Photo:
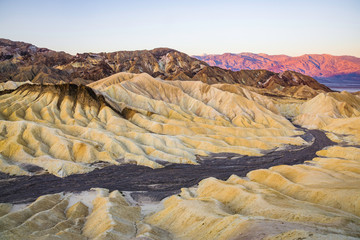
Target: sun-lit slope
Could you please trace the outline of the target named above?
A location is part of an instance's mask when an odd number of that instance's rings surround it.
[[[148,223],[161,228],[173,234],[178,239],[261,239],[266,236],[270,239],[297,239],[305,236],[311,239],[357,239],[360,235],[360,167],[359,152],[357,148],[343,147],[332,147],[318,152],[319,157],[315,158],[308,164],[289,166],[277,166],[269,169],[257,170],[247,173],[248,180],[233,175],[226,181],[209,178],[201,181],[196,188],[184,188],[180,195],[175,195],[163,201],[164,208],[146,219]]]
[[[153,208],[149,215],[144,210],[150,207],[128,202],[119,191],[110,192],[105,189],[96,189],[96,194],[91,191],[84,194],[56,194],[39,197],[35,202],[23,208],[6,204],[0,204],[0,239],[36,239],[189,239],[292,239],[360,239],[360,171],[359,148],[333,146],[317,152],[318,156],[307,164],[291,166],[279,166],[268,169],[251,171],[245,179],[234,175],[225,181],[212,178],[203,179],[196,187],[182,189],[180,194],[172,196],[162,201],[163,207],[158,209]]]
[[[286,96],[301,99],[309,99],[314,97],[320,93],[324,93],[324,91],[322,90],[316,90],[306,85],[301,85],[299,86],[292,86],[281,89],[281,91],[275,91],[276,93],[286,95]]]
[[[283,117],[275,114],[253,100],[241,95],[223,91],[201,82],[173,81],[165,81],[153,78],[147,74],[134,75],[131,80],[125,81],[119,80],[119,83],[108,86],[91,84],[90,86],[104,93],[116,104],[124,104],[138,111],[138,114],[132,114],[130,121],[152,132],[173,135],[192,135],[190,142],[182,136],[177,136],[189,144],[198,138],[204,139],[209,138],[222,140],[214,143],[218,146],[227,146],[223,143],[240,146],[253,146],[257,148],[268,149],[285,140],[299,145],[303,140],[297,138],[287,138],[302,132],[295,131],[293,125]],[[225,149],[221,150],[211,149],[215,152],[229,151]],[[243,145],[252,140],[255,140],[252,144]],[[257,140],[264,147],[256,145]],[[202,146],[195,146],[198,150]]]
[[[24,84],[33,84],[30,81],[22,82],[6,81],[8,82],[1,82],[0,85],[0,91],[15,89],[20,86]]]
[[[236,94],[221,90],[217,88],[214,88],[209,85],[199,82],[195,83],[187,81],[185,82],[177,81],[170,83],[178,87],[183,91],[190,96],[198,100],[203,102],[212,107],[229,118],[233,124],[243,127],[270,128],[286,129],[287,128],[292,129],[294,128],[292,124],[282,116],[275,114],[262,105],[270,105],[270,100],[262,97],[260,101],[262,104],[257,103],[257,99],[252,97],[251,94],[246,94],[246,89],[241,95],[240,92]]]
[[[152,99],[162,101],[180,106],[182,110],[189,110],[193,112],[198,116],[210,118],[222,117],[228,120],[236,121],[236,114],[244,114],[247,118],[243,122],[253,122],[258,108],[262,114],[268,114],[267,108],[276,113],[276,109],[271,100],[264,96],[250,91],[238,84],[219,84],[209,85],[201,82],[187,81],[164,81],[153,78],[147,74],[140,74],[120,73],[88,85],[93,88],[102,91],[114,84],[119,84],[127,90],[138,95],[142,95]],[[280,117],[276,116],[274,117],[282,119],[278,121],[281,125],[290,126],[289,122]],[[117,98],[122,96],[110,96]],[[206,108],[201,111],[200,107]],[[199,105],[200,102],[205,103]],[[240,126],[246,123],[241,123]]]
[[[278,114],[288,119],[292,119],[299,114],[301,105],[308,100],[323,92],[324,91],[318,90],[314,90],[305,85],[288,87],[282,88],[282,90],[280,91],[276,89],[270,90],[262,88],[258,88],[240,85],[238,84],[215,84],[211,86],[221,89],[221,90],[231,92],[245,97],[257,103],[276,114]]]
[[[284,144],[302,145],[306,142],[296,135],[302,134],[285,118],[266,108],[271,105],[271,100],[243,89],[243,93],[233,93],[199,82],[165,81],[153,78],[147,74],[136,74],[120,73],[89,85],[90,87],[71,85],[23,85],[14,91],[0,95],[0,171],[12,174],[30,174],[29,170],[34,164],[53,174],[60,176],[91,171],[94,167],[90,164],[100,161],[115,164],[130,162],[155,168],[162,166],[155,160],[161,160],[177,163],[196,164],[196,155],[206,155],[210,152],[229,152],[247,155],[262,155],[262,151],[272,149]]]
[[[344,91],[340,93],[323,93],[308,101],[301,105],[299,109],[299,114],[295,117],[294,122],[308,128],[319,128],[331,132],[328,136],[335,141],[345,140],[356,144],[360,144],[360,97]],[[341,135],[348,135],[346,136],[339,136]]]
[[[264,93],[270,92],[266,89],[262,89],[238,84],[214,84],[211,86],[219,89],[221,89],[219,90],[230,92],[244,97],[250,100],[254,101],[267,109],[277,114],[279,114],[278,110],[271,99],[267,97],[266,97]]]
[[[72,240],[99,239],[132,239],[135,237],[149,237],[149,239],[168,239],[168,234],[164,231],[141,222],[141,216],[140,207],[132,206],[126,201],[119,191],[114,191],[110,193],[107,189],[96,189],[97,192],[95,197],[85,195],[83,196],[57,194],[41,196],[34,202],[22,209],[18,210],[14,210],[0,217],[0,239],[6,240],[15,239],[67,239]],[[94,199],[91,201],[87,200],[90,197]]]
[[[168,231],[181,239],[200,239],[204,236],[209,239],[344,239],[358,239],[360,235],[360,153],[358,147],[347,147],[346,144],[359,144],[360,134],[360,99],[354,95],[346,92],[321,94],[309,101],[287,101],[286,99],[273,101],[281,114],[295,119],[295,123],[311,128],[318,128],[328,131],[328,136],[335,140],[343,142],[345,146],[333,146],[317,152],[317,157],[303,164],[291,166],[283,165],[273,167],[269,169],[261,169],[249,172],[246,179],[233,176],[226,181],[209,178],[200,182],[197,188],[182,189],[182,194],[172,196],[164,201],[164,209],[147,218],[148,223]],[[243,93],[228,86],[226,91]],[[260,101],[262,106],[268,106]],[[268,105],[270,110],[273,105]]]
[[[0,143],[1,170],[11,174],[27,174],[26,170],[28,164],[40,166],[55,175],[64,176],[75,173],[84,173],[94,169],[87,164],[102,161],[114,164],[119,164],[118,160],[125,157],[125,162],[132,160],[139,164],[154,167],[162,166],[153,161],[155,158],[178,162],[194,163],[194,153],[177,139],[169,139],[165,136],[156,136],[126,120],[119,112],[108,105],[103,98],[96,96],[93,91],[89,88],[72,85],[46,86],[33,86],[25,85],[12,93],[0,96]]]
[[[247,176],[251,180],[270,187],[282,193],[297,199],[322,205],[340,209],[351,213],[360,216],[360,177],[359,173],[360,167],[359,161],[352,161],[336,158],[316,158],[311,161],[311,165],[278,166],[265,170],[258,170],[250,172]]]
[[[109,86],[120,83],[124,81],[130,80],[134,78],[140,74],[138,74],[123,72],[121,73],[115,74],[113,75],[102,79],[91,83],[86,86],[88,86],[92,88],[100,90],[104,89]]]

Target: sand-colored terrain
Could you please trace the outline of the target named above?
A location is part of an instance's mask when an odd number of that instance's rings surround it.
[[[201,82],[179,81],[165,81],[153,78],[147,74],[139,74],[119,73],[89,85],[89,87],[70,85],[23,85],[12,92],[7,92],[0,97],[0,171],[11,174],[33,174],[28,170],[37,166],[50,173],[61,177],[76,173],[84,173],[94,170],[92,163],[101,161],[110,164],[133,163],[154,168],[163,167],[156,160],[160,160],[177,163],[197,164],[196,155],[206,155],[212,153],[228,152],[254,156],[261,156],[264,150],[272,150],[285,144],[302,145],[306,143],[299,135],[303,133],[297,130],[287,119],[279,114],[270,98],[240,88],[235,92],[221,90],[221,86],[212,86]]]
[[[18,87],[24,84],[31,84],[33,83],[29,81],[23,82],[16,82],[12,81],[8,81],[6,82],[1,82],[0,85],[0,91],[16,89]]]
[[[137,237],[144,239],[171,239],[169,233],[156,227],[153,227],[143,222],[142,217],[141,208],[137,206],[131,206],[121,193],[117,191],[110,192],[106,189],[95,189],[84,194],[53,194],[40,197],[28,206],[12,206],[8,207],[8,212],[0,216],[0,239],[6,240],[23,239],[26,235],[26,239],[66,239],[70,240],[103,239],[133,239]]]
[[[318,157],[305,164],[290,166],[285,165],[252,171],[247,174],[247,178],[241,178],[235,175],[224,181],[213,178],[204,179],[195,187],[183,188],[179,194],[168,197],[159,204],[133,201],[129,196],[118,191],[109,192],[105,189],[97,189],[96,195],[93,191],[77,194],[57,194],[42,196],[30,205],[22,206],[7,204],[0,204],[0,239],[17,239],[27,235],[29,239],[251,239],[358,239],[360,235],[360,165],[358,148],[333,146],[317,152]]]
[[[328,132],[328,137],[334,141],[343,142],[343,141],[354,144],[360,144],[360,97],[354,94],[344,91],[340,93],[336,92],[332,93],[322,93],[301,105],[298,115],[294,119],[294,123],[301,125],[304,127],[312,129],[322,129]]]
[[[228,154],[268,157],[272,164],[247,173],[246,178],[233,175],[225,181],[212,177],[201,180],[196,186],[183,188],[180,193],[168,197],[154,208],[124,197],[121,192],[99,189],[91,197],[75,198],[66,193],[42,196],[29,205],[21,207],[7,203],[0,204],[0,239],[19,239],[26,235],[30,239],[304,239],[360,239],[360,97],[346,92],[336,93],[321,93],[312,98],[313,91],[304,99],[309,89],[289,89],[289,95],[274,95],[239,85],[219,84],[210,85],[201,82],[183,81],[165,81],[146,74],[119,73],[86,86],[66,85],[23,85],[16,89],[3,92],[0,96],[0,171],[16,175],[30,175],[48,173],[63,177],[78,173],[100,174],[95,170],[100,160],[104,165],[120,165],[127,162],[159,169],[176,169],[180,165],[172,165],[162,168],[164,163],[199,164],[209,154],[214,157],[211,163],[200,165],[193,174],[206,168],[217,166],[219,171],[231,171],[235,169],[224,161],[245,161],[244,165],[253,158],[242,158]],[[275,155],[289,150],[288,159],[308,149],[312,151],[301,165],[275,165],[284,157]],[[293,123],[306,128],[322,130],[321,134],[329,143],[319,146],[306,129],[300,130]],[[148,174],[144,167],[130,165],[133,172],[136,166],[142,174]],[[160,188],[158,183],[148,184],[154,189]],[[60,186],[67,181],[53,180]],[[2,180],[16,182],[17,177]],[[296,98],[288,97],[299,90]],[[178,178],[183,182],[187,173]],[[169,184],[165,179],[161,179],[163,185]],[[300,163],[292,158],[291,164]],[[182,172],[173,170],[170,174]]]
[[[354,95],[346,92],[336,93],[320,94],[316,97],[303,103],[297,101],[290,103],[282,101],[276,101],[276,105],[281,113],[293,118],[296,123],[308,128],[323,129],[332,140],[340,142],[343,146],[334,146],[323,149],[317,152],[318,157],[311,159],[303,164],[291,166],[285,165],[276,166],[269,169],[261,169],[249,172],[246,179],[232,176],[226,181],[210,178],[201,181],[197,187],[182,189],[181,195],[174,195],[164,201],[164,209],[146,218],[149,223],[173,233],[178,239],[354,239],[358,239],[360,235],[360,152],[358,147],[346,146],[350,144],[359,144],[359,119],[360,99]]]
[[[248,179],[240,178],[234,175],[225,181],[209,178],[201,181],[197,187],[182,189],[181,194],[172,196],[164,201],[164,209],[148,217],[147,222],[170,232],[174,234],[175,238],[184,239],[252,239],[294,239],[357,239],[360,235],[360,171],[359,150],[349,147],[332,147],[318,152],[319,157],[305,164],[290,166],[285,165],[253,171],[247,174]]]

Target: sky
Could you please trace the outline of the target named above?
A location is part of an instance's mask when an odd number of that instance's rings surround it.
[[[0,0],[0,38],[31,43],[39,47],[44,47],[58,51],[63,51],[73,54],[85,52],[110,52],[124,50],[134,50],[151,49],[159,47],[169,47],[191,55],[251,52],[255,53],[282,54],[297,56],[305,54],[315,54],[350,55],[360,57],[360,0],[303,0],[299,1],[291,0],[206,1],[199,0],[163,1],[122,0],[114,1],[101,0],[97,1],[55,0],[40,1]]]

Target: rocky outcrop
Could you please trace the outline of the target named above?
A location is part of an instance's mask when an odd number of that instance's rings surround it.
[[[109,76],[115,73],[121,72],[140,73],[147,73],[153,77],[168,80],[190,80],[201,81],[208,84],[224,83],[239,84],[256,87],[282,90],[283,87],[307,85],[315,90],[331,91],[330,89],[310,77],[294,72],[287,72],[283,75],[265,70],[251,70],[233,71],[211,66],[204,62],[175,50],[167,48],[157,48],[152,50],[130,51],[121,51],[109,53],[85,53],[74,56],[61,52],[57,52],[42,48],[38,48],[30,44],[19,42],[14,42],[4,39],[0,39],[0,82],[10,81],[30,81],[34,83],[60,83],[69,82],[77,84],[86,84]]]

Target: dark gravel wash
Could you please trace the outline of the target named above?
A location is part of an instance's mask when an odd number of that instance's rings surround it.
[[[337,144],[327,138],[324,132],[317,130],[311,130],[301,129],[307,132],[302,136],[306,141],[314,137],[314,143],[306,147],[298,147],[290,146],[285,150],[272,151],[260,157],[246,156],[242,156],[237,154],[227,153],[212,154],[209,156],[200,158],[200,165],[176,164],[171,164],[159,169],[152,169],[147,167],[128,164],[117,166],[113,165],[101,169],[97,169],[87,174],[76,174],[64,178],[60,178],[50,174],[46,174],[33,176],[11,176],[1,173],[0,176],[0,202],[20,203],[33,201],[38,197],[42,195],[63,192],[76,192],[88,190],[97,187],[106,188],[110,190],[129,191],[135,191],[132,196],[136,199],[145,197],[154,200],[160,200],[165,197],[179,192],[182,187],[190,187],[195,185],[201,180],[209,177],[213,177],[224,180],[233,174],[244,177],[250,171],[263,168],[268,168],[272,166],[285,164],[290,165],[299,164],[316,157],[316,152],[324,147]]]

